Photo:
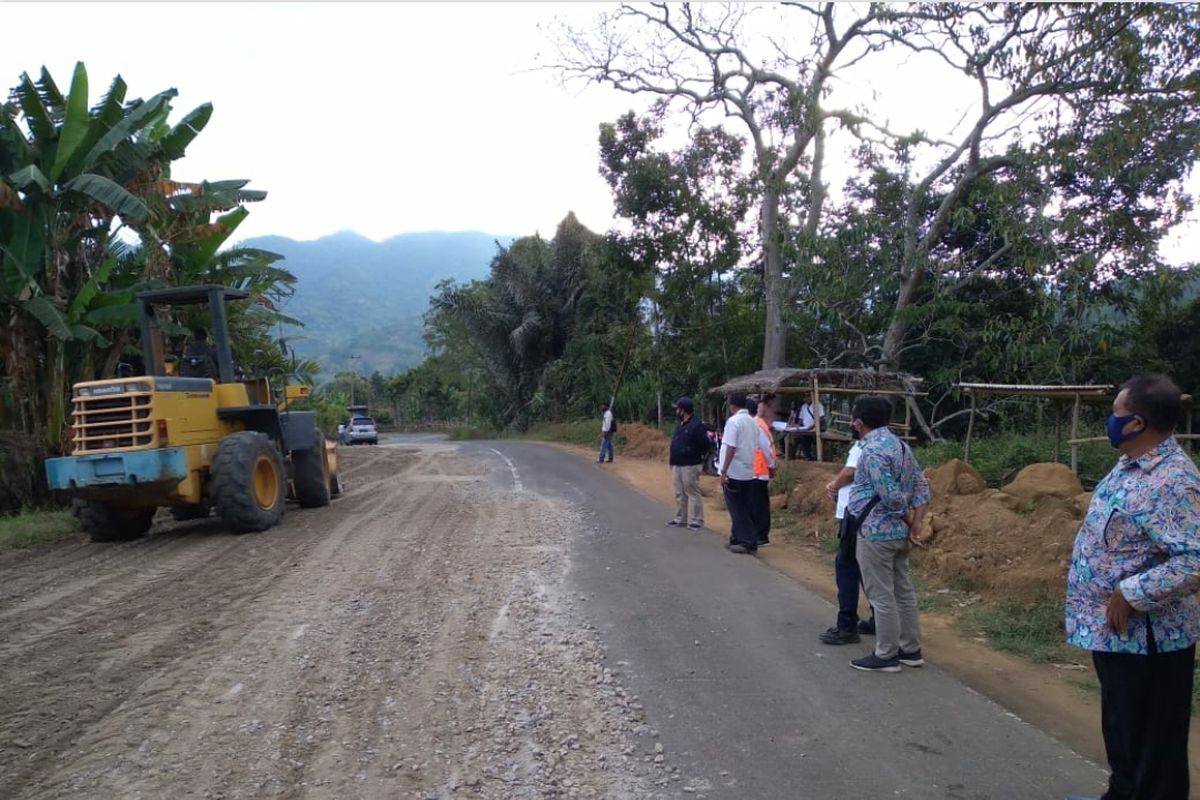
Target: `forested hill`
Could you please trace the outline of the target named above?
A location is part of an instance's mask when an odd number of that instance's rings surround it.
[[[365,376],[377,369],[385,375],[417,365],[425,356],[421,319],[436,284],[449,277],[463,282],[486,276],[491,259],[495,256],[497,239],[506,245],[513,237],[477,232],[429,232],[402,234],[378,243],[347,230],[311,241],[299,241],[275,235],[244,240],[243,245],[268,250],[284,255],[283,266],[298,277],[296,293],[283,312],[304,321],[306,327],[286,333],[300,356],[318,359],[326,376],[352,367]],[[350,354],[363,357],[352,364]]]

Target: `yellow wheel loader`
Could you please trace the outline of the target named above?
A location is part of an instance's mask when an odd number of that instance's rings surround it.
[[[307,387],[285,385],[282,402],[276,403],[266,377],[241,377],[232,360],[225,303],[249,297],[245,291],[214,285],[142,292],[136,295],[146,375],[77,383],[72,389],[71,456],[47,459],[45,468],[50,487],[70,494],[82,526],[94,542],[134,539],[148,532],[157,507],[170,506],[177,520],[214,515],[235,532],[263,531],[279,523],[289,498],[303,507],[325,506],[340,492],[334,443],[325,441],[312,412],[288,410],[289,400],[307,395]],[[205,304],[209,308],[211,349],[203,358],[185,356],[182,363],[165,355],[158,311],[167,307]]]

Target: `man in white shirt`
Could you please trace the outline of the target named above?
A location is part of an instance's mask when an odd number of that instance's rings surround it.
[[[807,399],[801,406],[797,420],[800,430],[811,431],[815,428],[816,420],[822,416],[822,410],[819,400],[815,407]],[[813,436],[804,435],[799,437],[799,442],[803,458],[810,461],[816,461],[815,432]]]
[[[819,640],[832,646],[860,642],[860,634],[874,635],[873,608],[870,622],[860,620],[858,616],[859,591],[862,579],[856,556],[856,535],[851,535],[848,506],[850,494],[862,448],[857,431],[851,430],[854,441],[849,451],[844,467],[825,488],[830,498],[836,500],[835,517],[838,521],[838,551],[835,557],[835,578],[837,587],[838,609],[836,625],[819,635]]]
[[[755,489],[754,454],[759,445],[760,429],[747,410],[747,397],[739,393],[730,396],[728,400],[730,415],[725,426],[723,436],[723,453],[720,472],[725,501],[731,517],[731,536],[728,548],[731,552],[741,554],[752,554],[757,551],[758,539],[752,506]]]
[[[613,460],[613,428],[614,418],[608,403],[602,405],[602,424],[600,434],[600,446],[597,463],[601,463],[605,462],[607,453],[607,462],[611,463]]]

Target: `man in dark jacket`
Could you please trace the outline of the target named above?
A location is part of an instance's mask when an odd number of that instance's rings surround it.
[[[679,398],[674,405],[678,421],[672,435],[669,460],[672,473],[674,493],[677,506],[675,516],[667,525],[676,526],[686,523],[689,529],[696,530],[704,526],[704,508],[699,486],[699,478],[702,463],[710,447],[707,431],[699,418],[695,416],[693,400],[685,396]]]

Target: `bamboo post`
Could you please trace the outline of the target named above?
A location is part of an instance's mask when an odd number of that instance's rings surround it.
[[[1062,405],[1059,401],[1054,401],[1055,413],[1055,454],[1054,459],[1056,463],[1060,463],[1061,453],[1062,421]]]
[[[818,463],[823,461],[823,450],[821,432],[821,413],[824,409],[820,406],[818,381],[815,376],[812,381],[814,430],[813,434],[815,439],[816,451],[816,459]]]
[[[970,392],[970,410],[968,428],[964,448],[964,460],[969,466],[970,462],[971,446],[973,431],[976,415],[976,396],[974,392]]]
[[[1190,438],[1193,432],[1193,416],[1194,408],[1190,405],[1187,406],[1186,414],[1185,433],[1189,438],[1185,439],[1184,445],[1188,453],[1193,452],[1193,440]]]
[[[905,412],[904,434],[907,438],[912,436],[911,429],[911,407],[906,399],[905,404],[904,402]]]
[[[1072,415],[1071,438],[1072,442],[1071,447],[1071,467],[1073,474],[1078,475],[1078,450],[1079,446],[1078,441],[1078,430],[1081,401],[1080,394],[1075,394],[1074,399]]]

